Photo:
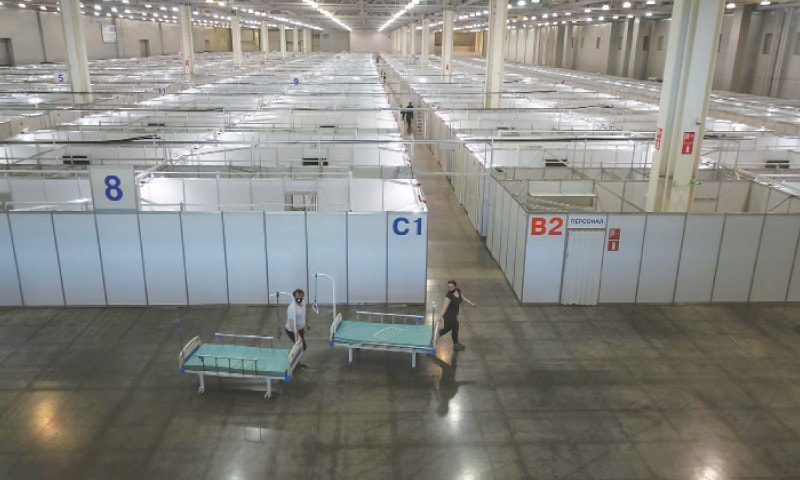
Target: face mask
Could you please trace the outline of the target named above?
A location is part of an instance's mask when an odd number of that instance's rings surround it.
[[[302,298],[297,298],[295,299],[298,304],[302,303],[304,299]]]

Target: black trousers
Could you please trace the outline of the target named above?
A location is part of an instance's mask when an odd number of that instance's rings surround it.
[[[304,336],[305,330],[300,328],[299,333],[299,334],[301,338],[303,347],[303,350],[306,350],[307,345]],[[294,332],[287,329],[285,329],[287,336],[291,339],[293,343],[297,340],[296,339]]]
[[[459,343],[458,338],[459,326],[459,322],[457,316],[444,316],[444,328],[438,331],[440,336],[444,335],[452,330],[452,338],[454,343]]]

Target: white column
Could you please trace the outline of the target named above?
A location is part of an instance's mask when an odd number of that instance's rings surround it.
[[[401,28],[400,31],[401,39],[400,37],[401,47],[401,56],[406,57],[408,53],[407,48],[407,28]]]
[[[444,10],[443,14],[442,47],[442,69],[443,81],[450,82],[452,77],[452,65],[453,43],[453,27],[455,14],[455,10]]]
[[[60,0],[62,14],[61,16],[64,30],[69,76],[72,92],[82,92],[73,94],[73,102],[80,104],[92,102],[91,86],[83,26],[78,0]]]
[[[286,54],[286,33],[284,24],[279,26],[280,45],[280,49],[282,57],[285,58]]]
[[[312,30],[310,29],[306,29],[305,31],[305,35],[306,39],[305,39],[304,43],[306,46],[306,52],[309,53],[313,51],[312,45],[313,47]]]
[[[421,62],[421,66],[427,66],[428,62],[429,51],[430,37],[430,21],[427,17],[422,20],[422,29]]]
[[[292,52],[294,53],[298,53],[299,49],[298,30],[300,30],[296,27],[292,27],[292,37],[293,41]]]
[[[268,27],[268,21],[262,21],[260,27],[260,51],[263,57],[267,57],[269,50]]]
[[[644,37],[646,36],[649,29],[649,23],[637,17],[635,18],[631,32],[631,47],[629,51],[628,66],[627,76],[631,78],[644,79],[646,73],[647,55],[649,53],[643,50]],[[712,4],[718,0],[710,0]],[[714,41],[715,46],[718,41]]]
[[[645,210],[652,212],[687,212],[691,211],[694,183],[699,159],[708,103],[708,98],[711,87],[725,0],[677,0],[673,6],[668,43],[651,171]]]
[[[412,22],[409,26],[409,30],[411,37],[410,39],[411,43],[410,51],[412,58],[416,53],[416,27],[415,23]]]
[[[504,72],[504,48],[506,44],[504,37],[507,31],[507,0],[489,0],[488,39],[488,44],[486,62],[486,75],[484,108],[501,108]]]
[[[233,15],[231,22],[231,34],[232,40],[233,60],[235,65],[241,65],[242,61],[241,31],[240,26],[240,20],[238,15]]]
[[[193,36],[191,17],[191,7],[187,6],[179,6],[179,18],[181,33],[181,48],[183,64],[183,71],[185,75],[193,75],[195,72],[195,62]]]

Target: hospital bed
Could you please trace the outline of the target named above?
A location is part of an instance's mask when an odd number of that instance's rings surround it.
[[[437,330],[435,322],[431,325],[423,324],[424,317],[420,315],[408,315],[357,311],[355,321],[343,320],[341,314],[337,314],[331,326],[329,339],[331,347],[343,347],[348,348],[348,366],[353,364],[353,349],[376,350],[411,353],[412,358],[412,368],[416,368],[416,357],[417,353],[436,355]]]
[[[266,391],[264,398],[269,399],[272,393],[271,388],[271,380],[291,381],[294,368],[298,365],[303,352],[301,340],[296,342],[291,349],[272,348],[273,337],[216,333],[217,344],[203,344],[197,335],[184,346],[179,355],[179,370],[181,374],[187,373],[199,375],[200,385],[197,392],[202,395],[205,390],[204,377],[210,376],[247,379],[260,379],[266,381]],[[270,347],[245,346],[224,342],[243,340],[258,342],[269,342]]]

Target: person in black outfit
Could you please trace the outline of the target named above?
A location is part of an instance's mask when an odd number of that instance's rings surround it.
[[[450,280],[447,284],[448,291],[445,297],[442,308],[442,313],[439,318],[443,321],[443,328],[439,330],[439,336],[443,336],[448,332],[452,331],[453,347],[454,350],[464,350],[465,346],[459,342],[458,336],[459,328],[458,314],[461,302],[464,301],[474,308],[478,308],[476,304],[462,294],[461,290],[457,288],[457,284],[455,280]]]
[[[406,129],[409,134],[412,132],[412,123],[414,114],[413,111],[414,106],[410,100],[408,104],[401,112],[401,115],[405,121]]]

